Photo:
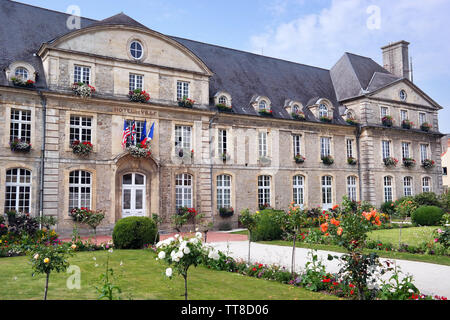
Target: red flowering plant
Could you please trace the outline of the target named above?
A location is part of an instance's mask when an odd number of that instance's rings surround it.
[[[24,81],[24,80],[20,78],[12,77],[11,80],[15,86],[25,87],[30,88],[34,87],[35,83],[34,81],[29,79],[29,80]]]
[[[298,163],[303,163],[306,159],[305,157],[299,154],[296,154],[294,157],[295,162]]]
[[[150,100],[150,96],[145,90],[139,89],[134,89],[136,90],[129,91],[128,97],[130,101],[137,102],[145,103],[149,101]]]
[[[151,148],[149,144],[147,143],[142,143],[138,142],[140,143],[136,143],[136,145],[132,144],[127,147],[127,151],[128,151],[130,155],[136,158],[149,158],[151,155]]]
[[[394,121],[392,117],[392,116],[387,115],[382,118],[382,123],[384,126],[391,127],[393,126]]]
[[[430,130],[432,127],[432,125],[426,122],[422,123],[420,127],[422,131],[426,132],[430,131]]]
[[[229,106],[225,104],[216,104],[216,108],[217,107],[219,111],[226,112],[230,112],[232,111],[232,107],[231,105]]]
[[[384,158],[383,161],[386,167],[395,167],[397,165],[398,161],[396,158],[390,157],[386,157],[388,158]]]
[[[426,159],[422,161],[422,167],[426,169],[430,169],[434,167],[435,165],[435,161],[430,159]]]
[[[403,164],[406,168],[410,168],[415,166],[416,162],[413,158],[403,158]]]
[[[82,82],[77,82],[72,85],[72,92],[73,90],[75,94],[85,98],[88,97],[90,97],[96,91],[95,87],[92,86],[88,84],[86,84]]]
[[[87,141],[82,141],[76,140],[71,143],[71,147],[73,151],[74,154],[77,154],[85,156],[89,155],[93,150],[93,146],[91,142]]]
[[[411,121],[406,119],[402,121],[402,128],[407,129],[411,129],[414,125],[415,124]]]
[[[91,210],[90,209],[85,207],[80,207],[82,208],[74,208],[70,211],[69,215],[73,220],[77,222],[81,222],[86,219]]]
[[[195,100],[190,99],[185,96],[184,95],[183,99],[179,99],[178,101],[178,105],[181,107],[192,108],[195,103]]]
[[[267,109],[263,108],[265,109],[261,109],[258,111],[260,115],[268,116],[272,116],[273,115],[273,111],[270,109],[271,110]]]
[[[291,115],[293,119],[298,120],[304,120],[306,119],[305,114],[301,111],[294,111],[290,113],[292,114]]]
[[[22,139],[17,139],[17,138],[10,142],[10,149],[15,152],[30,152],[31,148],[31,143],[28,142]]]

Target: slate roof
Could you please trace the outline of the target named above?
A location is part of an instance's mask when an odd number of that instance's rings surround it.
[[[210,82],[210,108],[214,111],[213,98],[218,91],[226,91],[231,95],[235,112],[252,116],[257,113],[250,105],[251,99],[256,95],[267,96],[271,101],[275,118],[291,118],[283,108],[287,99],[301,102],[305,107],[305,114],[309,120],[316,121],[306,107],[314,103],[320,98],[327,98],[335,107],[335,122],[346,124],[340,116],[346,110],[339,101],[364,94],[365,90],[375,90],[398,79],[369,58],[347,53],[329,70],[241,51],[177,37],[169,37],[186,47],[199,57],[210,69],[214,74]],[[42,45],[72,31],[66,25],[68,14],[7,0],[0,0],[0,20],[2,24],[0,31],[0,85],[9,85],[3,71],[13,61],[25,61],[33,65],[40,76],[36,84],[37,88],[46,88],[42,64],[40,58],[34,55]],[[101,25],[126,25],[149,29],[142,24],[122,13],[99,21],[81,17],[81,27]]]

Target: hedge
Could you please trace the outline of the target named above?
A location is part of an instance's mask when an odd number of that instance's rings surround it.
[[[441,208],[434,206],[422,206],[417,209],[413,213],[411,217],[411,220],[413,224],[423,226],[430,226],[439,225],[441,220],[444,213],[444,212]]]
[[[153,244],[155,240],[155,236],[157,232],[157,228],[155,222],[151,219],[147,217],[129,217],[121,219],[117,222],[114,228],[112,237],[113,239],[114,247],[118,249],[139,249],[143,248],[146,244]],[[159,235],[156,240],[159,241]]]

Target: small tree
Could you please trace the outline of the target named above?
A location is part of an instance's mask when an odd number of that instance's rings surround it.
[[[182,227],[187,223],[188,219],[188,213],[184,213],[186,214],[176,214],[171,218],[173,227],[177,230],[177,232],[181,233]]]
[[[44,296],[44,300],[47,300],[48,287],[49,281],[50,273],[54,271],[58,273],[66,270],[69,265],[67,258],[73,254],[73,250],[77,249],[75,245],[70,246],[66,243],[61,245],[57,244],[53,245],[46,245],[42,244],[37,246],[33,249],[29,251],[30,260],[32,265],[33,272],[33,276],[37,273],[45,274],[46,278]]]
[[[401,246],[402,226],[408,216],[412,216],[410,215],[416,210],[418,206],[416,202],[411,198],[406,198],[398,204],[395,208],[396,215],[401,218],[402,222],[401,220],[399,231],[399,247]]]
[[[247,229],[249,234],[248,237],[249,242],[248,253],[248,262],[250,265],[250,253],[251,245],[252,233],[255,229],[257,225],[257,218],[256,213],[257,215],[258,211],[254,214],[250,213],[249,209],[246,209],[242,211],[239,217],[239,222]]]
[[[89,212],[84,218],[82,222],[88,225],[93,229],[94,233],[95,244],[96,242],[97,244],[96,231],[97,227],[99,226],[105,217],[105,213],[102,211],[89,211]]]

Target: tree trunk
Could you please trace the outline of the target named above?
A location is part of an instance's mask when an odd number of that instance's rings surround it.
[[[291,272],[292,276],[294,276],[295,268],[295,255],[296,243],[297,233],[294,234],[293,244],[292,257],[291,268]]]
[[[47,273],[46,276],[46,282],[44,296],[44,300],[47,300],[48,284],[49,282],[49,277],[50,273]]]
[[[96,232],[96,228],[94,228],[94,239],[96,246],[97,244],[97,239]]]
[[[249,230],[249,240],[248,255],[248,264],[250,264],[250,255],[251,239],[251,233]]]
[[[189,300],[188,299],[187,283],[187,271],[186,274],[183,275],[184,279],[185,287],[185,292],[184,297],[185,295],[185,301]]]
[[[204,240],[205,239],[204,241],[206,244],[207,240],[207,236],[208,230],[207,230],[204,232],[205,234]]]

